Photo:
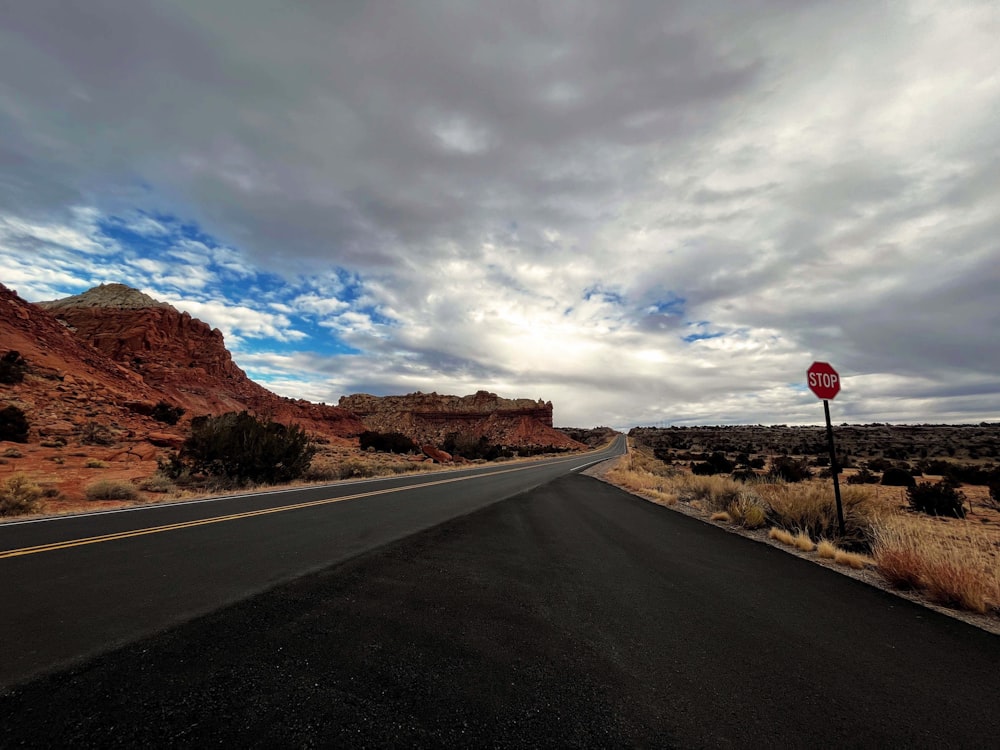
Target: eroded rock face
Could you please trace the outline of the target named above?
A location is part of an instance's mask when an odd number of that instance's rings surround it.
[[[340,408],[280,397],[249,379],[233,361],[219,330],[123,284],[103,285],[77,296],[31,306],[6,289],[0,299],[1,320],[18,322],[24,340],[39,339],[28,360],[41,364],[48,355],[63,386],[53,400],[111,402],[123,413],[121,419],[131,425],[138,417],[150,415],[150,405],[162,401],[184,408],[188,416],[249,410],[286,423],[300,423],[306,430],[328,437],[351,438],[366,429],[354,415]],[[93,377],[93,368],[100,370],[100,377]]]
[[[419,392],[401,396],[376,397],[365,393],[342,397],[337,405],[359,416],[368,429],[379,432],[400,432],[418,444],[442,445],[451,434],[471,435],[477,438],[486,437],[490,444],[512,447],[575,449],[583,447],[563,433],[553,429],[553,403],[526,399],[505,399],[486,391],[480,391],[475,394],[462,397]]]

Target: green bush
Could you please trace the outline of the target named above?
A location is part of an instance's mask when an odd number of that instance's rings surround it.
[[[491,444],[486,436],[477,437],[473,432],[456,432],[447,434],[440,449],[444,452],[470,460],[482,459],[491,461],[503,457],[512,457],[512,452],[498,445]],[[521,456],[531,455],[534,451],[528,448],[523,448],[518,450]],[[544,452],[543,448],[536,452]]]
[[[247,412],[238,413],[232,412],[215,417],[209,416],[196,417],[191,424],[191,432],[176,458],[162,468],[169,476],[173,473],[178,475],[185,469],[192,473],[222,478],[237,484],[286,482],[300,477],[307,469],[316,450],[303,429],[297,425],[287,426],[276,422],[261,420]]]
[[[38,502],[42,494],[42,489],[32,482],[23,473],[16,473],[9,477],[0,487],[0,516],[12,516],[35,512],[38,508]]]
[[[17,384],[22,382],[27,368],[27,363],[17,351],[12,350],[5,353],[0,359],[0,384]]]
[[[24,412],[16,406],[10,405],[0,409],[0,440],[23,443],[27,443],[30,426],[27,418]]]
[[[135,487],[131,484],[127,482],[111,480],[100,480],[89,485],[85,489],[85,495],[88,500],[126,500],[130,501],[138,499],[139,495]]]
[[[165,401],[160,400],[155,406],[151,414],[152,418],[160,422],[172,425],[176,424],[186,411],[181,407],[172,405]]]
[[[383,433],[372,431],[366,431],[359,436],[360,449],[365,450],[372,448],[379,452],[403,454],[419,451],[415,443],[409,438],[399,432]]]
[[[909,471],[899,467],[890,467],[884,471],[881,484],[885,486],[892,486],[913,487],[916,483],[914,477]]]
[[[783,456],[778,458],[773,462],[768,475],[773,479],[793,483],[807,480],[812,477],[812,472],[808,465],[805,461],[792,458],[788,456]]]
[[[957,518],[964,518],[966,514],[965,503],[965,495],[953,483],[946,481],[935,484],[922,482],[907,489],[908,502],[913,510],[936,516],[945,516]]]
[[[855,474],[846,477],[847,484],[876,484],[880,482],[879,477],[867,468],[863,468]]]
[[[734,464],[726,458],[724,453],[716,451],[704,462],[696,463],[692,463],[691,468],[693,474],[704,476],[708,476],[716,474],[724,474],[732,472],[734,468]]]

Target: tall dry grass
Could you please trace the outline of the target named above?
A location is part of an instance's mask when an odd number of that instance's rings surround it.
[[[761,482],[754,485],[768,510],[768,521],[772,524],[794,531],[803,531],[816,540],[840,536],[833,485],[820,479],[792,484],[781,482]],[[845,524],[845,534],[840,542],[861,548],[867,547],[871,525],[880,512],[867,489],[861,486],[848,486],[840,488]]]
[[[983,613],[1000,608],[1000,557],[991,537],[981,529],[971,524],[943,526],[941,521],[903,515],[883,517],[873,525],[872,553],[879,570],[889,583],[897,587],[922,591],[938,604]]]

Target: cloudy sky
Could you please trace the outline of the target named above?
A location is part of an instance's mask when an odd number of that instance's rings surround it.
[[[975,422],[1000,418],[1000,3],[765,0],[699,0],[695,2],[273,2],[261,0],[0,0],[0,281],[33,302],[74,294],[102,282],[125,282],[221,328],[239,365],[281,394],[334,403],[343,393],[475,392],[553,400],[560,426],[822,422],[822,406],[803,384],[812,360],[829,360],[844,376],[844,390],[832,405],[835,422]]]

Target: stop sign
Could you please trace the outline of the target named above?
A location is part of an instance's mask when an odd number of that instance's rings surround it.
[[[840,391],[840,376],[828,362],[814,362],[807,371],[807,382],[810,389],[818,398],[825,400],[832,400]]]

